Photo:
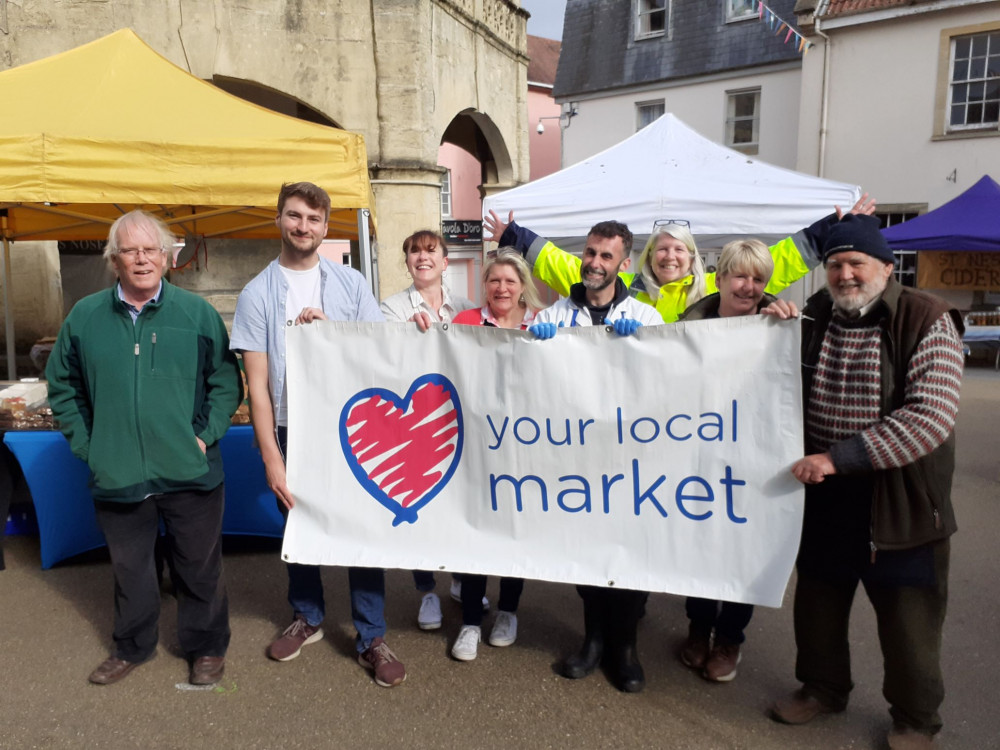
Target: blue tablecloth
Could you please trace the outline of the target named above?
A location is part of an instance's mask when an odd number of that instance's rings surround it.
[[[88,486],[89,471],[85,463],[73,456],[65,439],[60,432],[38,431],[34,432],[6,432],[4,439],[21,466],[33,499],[39,526],[42,568],[46,569],[66,558],[103,546],[104,538],[98,527]],[[284,523],[274,496],[267,487],[262,461],[253,443],[253,432],[250,426],[234,426],[229,429],[220,443],[225,472],[225,510],[223,524],[223,534],[282,537]]]

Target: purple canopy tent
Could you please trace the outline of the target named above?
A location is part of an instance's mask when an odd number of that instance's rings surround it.
[[[1000,251],[1000,185],[987,174],[966,191],[936,209],[918,217],[882,230],[883,235],[893,250],[981,251]]]

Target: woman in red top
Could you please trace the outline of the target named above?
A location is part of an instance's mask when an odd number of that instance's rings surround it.
[[[453,318],[453,323],[527,330],[542,303],[532,281],[530,268],[519,253],[501,248],[496,255],[485,263],[483,270],[484,306],[480,309],[472,309],[461,312]],[[486,575],[463,574],[461,593],[463,616],[463,625],[452,649],[452,656],[458,660],[470,661],[476,658],[478,645],[481,639],[481,625],[483,617],[482,601],[486,588]],[[513,645],[517,634],[517,622],[516,611],[524,584],[524,579],[502,577],[500,583],[500,593],[497,616],[489,638],[490,645],[501,647]]]

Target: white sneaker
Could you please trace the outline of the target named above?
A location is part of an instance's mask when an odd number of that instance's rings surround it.
[[[452,649],[452,655],[455,659],[463,661],[469,661],[474,660],[477,656],[478,645],[481,639],[481,628],[477,626],[463,625]]]
[[[499,610],[489,637],[489,645],[497,647],[504,647],[512,645],[515,641],[517,636],[517,618],[516,614]]]
[[[439,629],[442,624],[442,612],[439,598],[434,592],[429,592],[423,596],[418,615],[418,625],[421,630],[430,630]]]
[[[451,578],[450,595],[453,600],[461,604],[461,594],[462,584],[461,579]],[[489,612],[490,604],[488,599],[485,595],[482,600],[483,610],[484,614]]]

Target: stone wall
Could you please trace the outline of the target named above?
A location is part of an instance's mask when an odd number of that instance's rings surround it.
[[[525,181],[528,177],[526,15],[516,0],[256,0],[250,4],[242,0],[35,0],[29,3],[6,3],[7,30],[0,34],[0,68],[16,66],[75,47],[128,26],[165,58],[203,79],[221,78],[254,84],[307,106],[341,127],[364,135],[375,194],[380,248],[380,286],[383,297],[407,285],[399,249],[403,239],[416,228],[440,225],[438,149],[447,128],[457,118],[472,117],[489,149],[486,192]],[[264,251],[247,254],[223,248],[210,259],[209,271],[185,272],[183,284],[209,291],[223,288],[213,274],[229,264],[225,289],[247,279],[278,251],[273,243]],[[49,253],[49,265],[24,271],[14,294],[52,306],[55,312],[40,329],[57,328],[62,313],[59,295],[44,294],[58,276],[58,258]]]

